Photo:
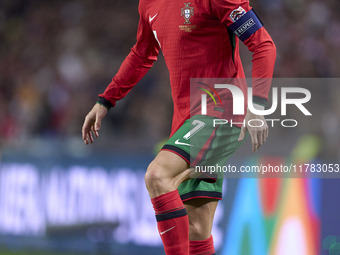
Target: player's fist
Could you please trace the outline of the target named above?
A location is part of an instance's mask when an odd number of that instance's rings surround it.
[[[99,136],[98,130],[99,131],[100,130],[102,118],[103,119],[107,113],[107,108],[97,103],[87,115],[84,122],[82,129],[82,138],[85,144],[93,143],[94,142],[93,133],[97,139]]]

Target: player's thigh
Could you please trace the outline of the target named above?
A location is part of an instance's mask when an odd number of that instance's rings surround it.
[[[148,171],[155,169],[157,170],[155,171],[161,172],[162,177],[167,178],[174,178],[180,175],[185,171],[189,171],[189,166],[187,162],[181,157],[174,153],[170,151],[161,150],[156,157],[151,163],[148,169]]]
[[[181,157],[172,152],[163,150],[158,153],[158,154],[154,160],[150,164],[146,172],[145,179],[146,185],[150,193],[158,193],[154,195],[160,195],[160,193],[170,192],[171,191],[178,188],[181,183],[190,177],[190,170],[186,161]]]
[[[219,200],[215,199],[207,198],[196,198],[184,202],[188,214],[189,220],[189,240],[205,240],[211,236],[211,232],[215,213],[217,205]]]

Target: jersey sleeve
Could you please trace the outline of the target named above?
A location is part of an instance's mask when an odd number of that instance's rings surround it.
[[[214,15],[215,16],[223,23],[228,27],[232,25],[233,24],[246,13],[251,10],[251,6],[250,8],[249,3],[247,0],[211,0],[210,3],[211,10]]]
[[[252,76],[253,80],[252,84],[253,90],[253,102],[263,105],[267,101],[272,79],[276,56],[276,47],[271,37],[263,26],[262,22],[246,0],[211,0],[210,5],[212,13],[236,35],[248,48],[253,54],[253,63]]]
[[[114,106],[116,102],[126,96],[130,90],[134,87],[153,65],[155,60],[156,62],[160,47],[155,39],[148,20],[144,14],[140,4],[138,9],[140,17],[137,34],[137,42],[132,48],[129,54],[123,62],[117,74],[113,78],[111,83],[109,84],[104,93],[99,95],[98,102],[109,109]]]
[[[272,39],[264,27],[263,27],[257,31],[248,39],[244,43],[253,54],[253,59],[252,76],[253,98],[253,102],[264,106],[268,99],[269,90],[270,90],[275,63],[276,57],[276,48],[274,43]]]

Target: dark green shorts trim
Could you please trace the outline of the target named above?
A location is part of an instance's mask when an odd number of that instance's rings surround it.
[[[165,144],[162,149],[163,150],[171,151],[172,152],[180,156],[181,157],[190,165],[191,157],[190,159],[190,154],[178,147],[171,145]]]
[[[194,191],[186,193],[180,196],[182,200],[182,201],[186,201],[195,198],[210,198],[220,200],[222,199],[222,194],[221,192],[211,191],[204,191],[196,190],[198,191]]]

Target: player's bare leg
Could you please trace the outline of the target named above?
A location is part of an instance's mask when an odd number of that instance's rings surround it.
[[[190,179],[190,170],[186,161],[179,156],[171,152],[167,151],[160,151],[156,157],[150,164],[148,168],[145,176],[145,180],[146,186],[149,192],[150,198],[153,198],[177,189],[180,184],[185,180]]]
[[[211,233],[213,222],[214,216],[218,202],[219,201],[215,199],[203,198],[196,198],[184,202],[188,214],[189,220],[189,245],[190,255],[200,254],[205,253],[203,254],[211,255],[215,254],[213,243],[213,239]]]
[[[145,182],[155,211],[158,228],[164,247],[165,251],[167,255],[189,255],[189,221],[187,212],[177,190],[178,186],[185,180],[189,178],[190,174],[186,161],[179,156],[171,152],[165,151],[161,151],[148,167],[145,177]]]

